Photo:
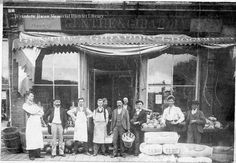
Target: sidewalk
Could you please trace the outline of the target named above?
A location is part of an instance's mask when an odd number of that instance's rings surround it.
[[[125,158],[120,157],[110,158],[110,156],[96,155],[98,156],[88,156],[84,154],[78,154],[73,156],[72,154],[66,154],[66,157],[62,157],[58,156],[53,158],[52,159],[50,155],[46,155],[43,152],[42,155],[46,157],[44,158],[35,159],[34,161],[44,161],[48,162],[52,161],[61,162],[135,162],[139,161],[139,158],[137,156],[127,155],[127,157]],[[5,150],[1,152],[1,161],[30,161],[27,153],[25,153],[13,154]],[[140,161],[143,162],[143,161],[144,160]]]

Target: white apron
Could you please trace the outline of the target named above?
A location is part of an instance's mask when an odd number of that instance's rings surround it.
[[[94,118],[94,129],[93,142],[96,143],[101,144],[105,144],[105,138],[107,135],[106,122],[104,117],[104,113],[102,112],[103,113],[96,112]]]
[[[74,130],[74,141],[76,141],[87,142],[88,140],[87,125],[87,118],[84,112],[79,110],[76,115],[76,118]]]
[[[41,148],[43,148],[43,137],[41,123],[40,115],[30,115],[27,121],[26,128],[26,134],[25,132],[26,140],[26,150],[31,150]],[[35,105],[29,106],[28,104],[29,109],[32,107],[39,107]],[[35,108],[32,108],[33,109]]]

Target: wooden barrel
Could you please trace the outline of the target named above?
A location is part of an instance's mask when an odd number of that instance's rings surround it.
[[[25,134],[26,128],[23,128],[19,131],[21,143],[23,152],[26,153],[27,153],[26,146],[26,139]]]
[[[18,129],[15,127],[7,127],[9,128],[5,128],[2,132],[3,134],[3,138],[6,148],[9,152],[16,153],[22,152],[20,137]]]

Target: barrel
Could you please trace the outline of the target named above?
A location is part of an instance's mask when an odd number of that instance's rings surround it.
[[[21,144],[21,142],[19,132],[17,128],[15,127],[9,127],[7,128],[6,128],[2,131],[3,137],[4,142],[7,150],[10,152],[14,153],[18,153],[22,151]]]
[[[26,146],[26,139],[25,134],[26,128],[23,128],[19,131],[21,143],[23,152],[26,153],[27,153]]]

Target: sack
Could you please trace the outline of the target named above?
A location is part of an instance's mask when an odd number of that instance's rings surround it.
[[[51,132],[51,126],[49,125],[47,125],[48,130],[48,134],[51,134],[49,135],[53,134]]]
[[[174,144],[165,144],[161,147],[164,149],[162,149],[164,154],[170,155],[175,154],[179,154],[180,152],[180,151],[179,147]]]
[[[141,143],[140,146],[140,151],[145,154],[148,155],[152,156],[157,155],[163,154],[162,153],[162,145],[158,144],[151,144]]]
[[[165,163],[176,163],[176,158],[172,155],[164,155],[150,156],[143,153],[141,153],[140,155],[139,153],[138,162],[146,162],[150,161],[150,162]]]
[[[148,144],[176,144],[178,142],[179,136],[176,132],[145,132],[144,137],[144,142]]]
[[[179,152],[178,156],[191,157],[211,157],[213,152],[213,149],[210,147],[205,145],[193,144],[182,143],[179,143],[175,145],[180,149],[180,154]]]
[[[177,158],[177,163],[212,163],[212,160],[210,158],[206,157],[179,157],[181,158]]]

